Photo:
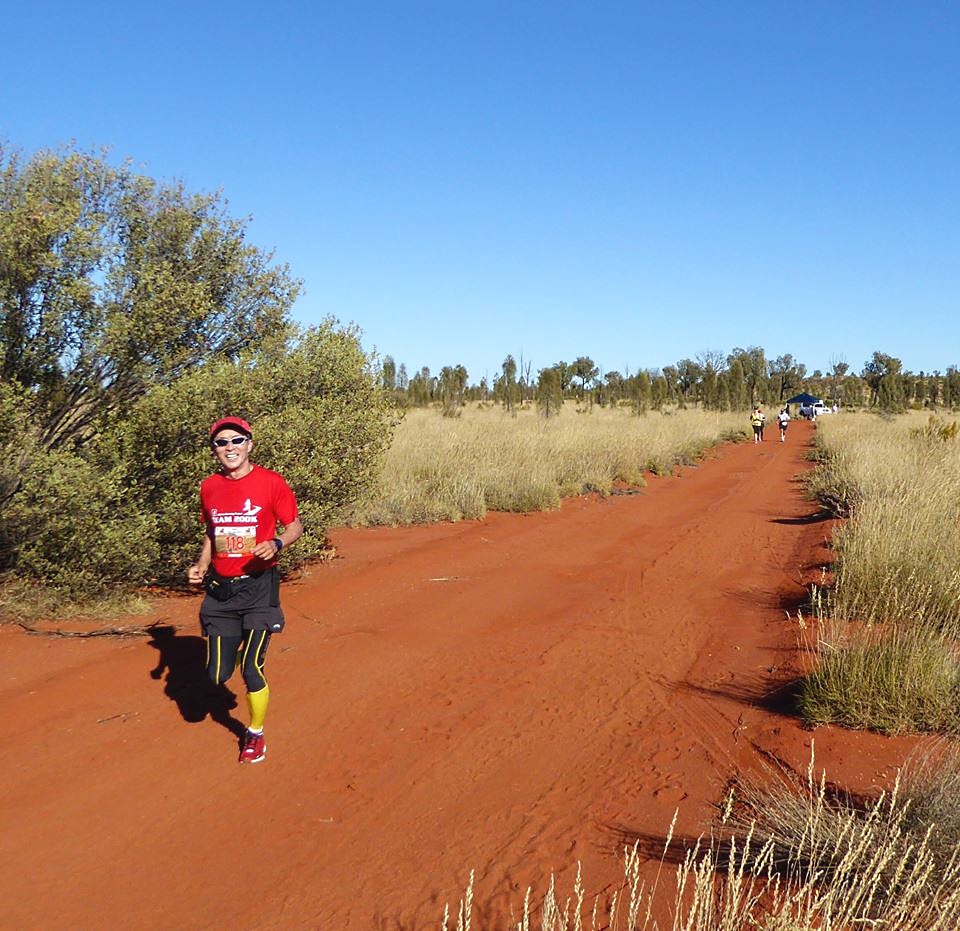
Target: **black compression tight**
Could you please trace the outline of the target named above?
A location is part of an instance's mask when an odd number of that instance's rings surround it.
[[[264,661],[271,634],[264,630],[246,630],[241,637],[233,637],[213,635],[207,637],[207,674],[211,682],[218,685],[224,684],[232,675],[240,658],[242,671],[246,687],[249,692],[257,692],[268,686],[264,676]]]

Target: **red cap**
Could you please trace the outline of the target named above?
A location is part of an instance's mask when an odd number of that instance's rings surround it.
[[[238,417],[225,417],[215,422],[210,429],[210,438],[215,437],[217,433],[226,428],[232,427],[238,432],[243,433],[252,439],[252,429],[247,421]]]

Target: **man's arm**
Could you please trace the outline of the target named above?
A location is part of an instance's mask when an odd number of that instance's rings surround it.
[[[193,585],[198,585],[202,584],[204,575],[209,567],[212,556],[212,550],[211,541],[209,535],[205,534],[203,544],[197,562],[188,569],[187,574],[188,582]]]
[[[304,530],[302,523],[298,517],[286,526],[282,534],[278,534],[275,539],[279,540],[283,548],[293,544],[302,534]],[[280,549],[272,539],[260,542],[253,550],[253,555],[265,560],[273,559],[278,553]]]

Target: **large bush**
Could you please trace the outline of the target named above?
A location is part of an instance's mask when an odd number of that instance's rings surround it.
[[[215,468],[208,444],[208,425],[226,413],[247,418],[255,427],[254,461],[282,472],[297,494],[307,534],[283,556],[287,567],[299,564],[318,552],[331,521],[367,486],[379,455],[390,440],[395,413],[387,395],[377,385],[356,333],[330,321],[289,341],[277,341],[236,361],[210,361],[169,384],[155,386],[125,411],[113,414],[89,443],[73,452],[36,449],[24,461],[20,485],[0,524],[13,539],[12,524],[29,530],[8,549],[8,565],[17,575],[50,582],[77,595],[94,595],[111,586],[150,583],[179,584],[202,539],[198,495],[198,483]]]

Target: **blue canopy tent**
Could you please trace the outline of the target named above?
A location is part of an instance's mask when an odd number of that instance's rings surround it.
[[[785,405],[796,404],[803,406],[810,406],[819,401],[820,399],[807,393],[801,393],[781,403]]]
[[[793,404],[799,405],[799,415],[805,418],[812,418],[816,415],[813,405],[822,403],[820,399],[805,392],[795,396],[782,403],[786,406]]]

